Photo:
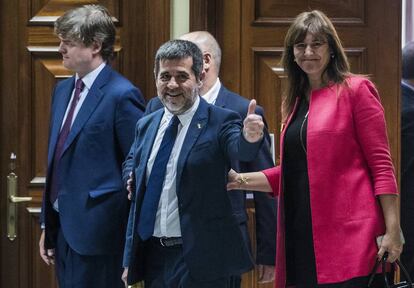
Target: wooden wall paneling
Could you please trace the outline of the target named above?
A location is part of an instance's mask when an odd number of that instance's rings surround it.
[[[17,140],[13,136],[17,128],[16,126],[17,118],[15,111],[17,96],[15,92],[17,88],[18,84],[17,70],[14,64],[14,60],[17,56],[11,52],[17,50],[18,44],[18,36],[16,32],[17,22],[18,22],[16,17],[7,22],[7,16],[17,10],[18,5],[17,1],[0,1],[0,76],[2,80],[0,87],[0,117],[2,125],[0,125],[0,151],[0,211],[6,211],[6,176],[9,172],[9,163],[10,153],[16,151]],[[0,249],[0,287],[7,287],[2,284],[16,277],[16,272],[7,273],[6,267],[10,264],[18,265],[18,261],[15,257],[18,251],[16,245],[7,239],[6,227],[6,221],[5,217],[0,217],[1,229],[0,247],[4,247],[4,249]],[[9,122],[13,123],[10,125],[3,125]]]
[[[122,61],[118,61],[120,62],[119,72],[121,70],[123,75],[140,88],[142,93],[146,96],[147,77],[145,69],[142,68],[147,65],[145,56],[147,38],[146,33],[147,30],[146,17],[142,17],[143,12],[147,10],[147,1],[125,1],[125,3],[121,2],[122,4],[120,8],[121,14],[119,26],[120,48],[121,46]],[[143,11],[140,13],[137,11]]]
[[[383,0],[382,5],[375,6],[378,10],[377,14],[371,15],[373,25],[378,26],[375,42],[377,53],[376,61],[378,69],[375,74],[378,87],[385,110],[385,114],[387,122],[389,138],[393,160],[397,173],[398,181],[400,177],[400,134],[400,101],[401,61],[401,1]]]
[[[215,16],[212,17],[211,15],[215,15],[217,10],[217,0],[190,0],[190,31],[201,31],[203,30],[208,31],[214,35],[216,35],[216,27]]]
[[[122,66],[120,69],[126,77],[139,87],[145,98],[148,100],[155,96],[156,92],[153,71],[155,54],[160,45],[170,39],[170,1],[156,0],[134,1],[126,1],[121,9],[124,16],[122,25],[121,38],[122,53],[123,57]],[[142,11],[142,15],[137,15],[137,11]]]
[[[276,0],[256,0],[254,3],[254,18],[253,25],[266,26],[289,25],[297,14],[312,9],[319,9],[329,15],[336,15],[331,19],[335,23],[346,23],[351,25],[364,23],[365,9],[365,4],[366,0],[333,1],[309,0],[294,0],[290,1]]]
[[[146,22],[148,22],[146,44],[146,58],[145,69],[147,77],[147,81],[146,82],[148,86],[146,89],[145,96],[148,100],[157,95],[155,86],[154,69],[154,61],[156,52],[161,45],[170,39],[170,1],[160,0],[147,0],[148,6],[146,16]]]
[[[280,65],[280,60],[282,55],[283,49],[282,47],[252,47],[254,62],[253,89],[253,96],[262,107],[266,107],[265,112],[265,116],[268,123],[269,134],[278,135],[280,130],[281,116],[280,109],[282,101],[281,95],[283,90],[285,87],[286,78],[283,69]],[[274,137],[274,142],[275,155],[279,155],[279,141],[278,137]]]
[[[366,75],[368,74],[367,67],[367,49],[364,47],[352,47],[350,48],[345,48],[345,51],[349,61],[350,65],[352,68],[353,73],[359,74]]]
[[[69,74],[59,67],[61,57],[57,51],[58,40],[53,34],[53,21],[43,23],[42,29],[29,20],[33,17],[30,8],[33,2],[20,0],[19,19],[19,42],[18,56],[19,78],[20,84],[17,93],[19,103],[17,112],[19,120],[18,129],[19,134],[17,138],[19,144],[18,155],[19,196],[30,196],[34,198],[30,203],[19,205],[19,230],[18,234],[19,248],[19,268],[7,267],[11,269],[15,268],[18,275],[19,287],[51,287],[51,280],[54,274],[54,267],[45,265],[38,255],[38,236],[41,232],[38,224],[34,226],[32,216],[26,208],[31,207],[40,207],[42,190],[46,171],[47,147],[51,93],[56,80],[55,73]],[[40,275],[34,272],[33,267],[43,268],[37,271],[45,273]]]
[[[89,4],[97,4],[105,6],[110,12],[116,22],[120,19],[119,15],[120,9],[119,5],[120,1],[115,0],[53,0],[26,0],[30,2],[28,3],[29,13],[29,22],[32,24],[44,25],[48,25],[53,24],[54,21],[67,10],[75,8],[82,5]]]
[[[30,184],[36,178],[45,177],[46,169],[47,149],[48,129],[44,129],[49,127],[50,103],[51,101],[50,96],[54,86],[59,78],[67,77],[72,74],[62,67],[59,53],[55,51],[49,53],[37,51],[31,53],[33,66],[31,70],[31,86],[32,95],[31,100],[32,104],[30,106],[31,110],[30,114],[32,118],[27,122],[31,123],[30,128],[32,137],[30,139],[31,143],[26,147],[33,150],[28,153],[31,157],[29,164],[30,166]]]
[[[217,8],[217,20],[216,18],[217,27],[216,36],[222,50],[222,58],[220,74],[220,79],[227,88],[237,93],[241,93],[241,85],[240,81],[241,65],[240,61],[241,49],[241,36],[240,25],[242,20],[241,17],[241,0],[227,0],[225,1],[219,1]],[[231,13],[225,13],[225,11],[231,11]],[[222,28],[226,26],[226,30]],[[214,18],[214,15],[210,16]],[[242,94],[242,96],[248,96]]]

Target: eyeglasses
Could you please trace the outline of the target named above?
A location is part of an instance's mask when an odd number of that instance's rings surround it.
[[[308,45],[310,48],[310,49],[314,51],[319,49],[327,42],[325,41],[314,41],[308,44],[307,44],[303,42],[298,43],[294,44],[294,48],[298,50],[299,51],[305,51]]]

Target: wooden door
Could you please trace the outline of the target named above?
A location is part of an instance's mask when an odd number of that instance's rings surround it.
[[[52,268],[42,262],[38,253],[38,241],[40,233],[39,216],[47,162],[47,147],[49,120],[50,98],[53,87],[58,80],[71,76],[70,72],[63,68],[58,50],[58,40],[53,33],[53,21],[67,9],[86,4],[101,4],[108,8],[111,14],[115,18],[117,28],[116,51],[117,56],[112,65],[139,87],[148,99],[155,95],[153,75],[153,60],[155,52],[159,45],[169,39],[169,1],[161,0],[90,0],[14,0],[0,2],[0,115],[1,119],[0,132],[0,165],[1,175],[0,179],[1,261],[0,287],[27,288],[45,288],[57,286]],[[7,236],[7,176],[10,172],[9,159],[12,152],[17,156],[15,173],[18,177],[17,196],[33,197],[31,201],[18,204],[17,215],[17,237],[11,241]]]
[[[378,87],[385,110],[391,149],[395,167],[399,170],[400,132],[399,88],[400,78],[400,59],[401,1],[389,0],[351,0],[343,1],[321,0],[191,0],[191,30],[208,30],[217,38],[222,48],[222,62],[220,78],[227,87],[250,99],[255,98],[264,109],[271,133],[275,134],[275,149],[278,156],[281,115],[280,111],[282,94],[286,79],[280,60],[283,50],[283,43],[286,32],[294,17],[302,12],[317,9],[323,11],[332,19],[346,50],[354,73],[368,74]],[[256,273],[249,273],[244,277],[243,287],[272,287],[272,285],[256,285]],[[252,239],[254,239],[254,209],[249,209]]]

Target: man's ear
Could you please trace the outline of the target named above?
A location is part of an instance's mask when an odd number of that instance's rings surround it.
[[[94,41],[91,46],[92,48],[92,53],[95,55],[100,53],[102,49],[102,43],[95,41]]]
[[[203,69],[207,71],[208,71],[208,68],[209,70],[211,63],[212,65],[212,56],[209,52],[205,52],[203,55]]]

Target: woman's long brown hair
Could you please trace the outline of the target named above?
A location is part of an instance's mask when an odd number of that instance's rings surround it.
[[[298,15],[288,30],[285,39],[284,46],[284,50],[281,61],[288,78],[288,82],[284,97],[282,104],[282,122],[284,123],[292,111],[294,106],[296,97],[305,97],[309,91],[310,87],[309,81],[306,73],[296,64],[293,50],[294,44],[301,42],[306,38],[307,33],[310,33],[321,40],[327,41],[331,55],[330,61],[322,77],[326,82],[343,83],[345,79],[350,73],[349,63],[340,40],[332,23],[323,12],[316,10],[308,12],[304,12]]]

